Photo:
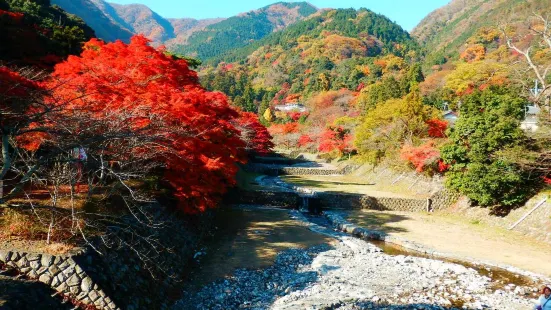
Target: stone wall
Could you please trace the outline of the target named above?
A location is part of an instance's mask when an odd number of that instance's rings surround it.
[[[322,192],[316,193],[315,198],[311,198],[311,203],[318,204],[323,209],[329,210],[334,209],[368,209],[384,211],[398,211],[421,212],[427,210],[427,199],[397,198],[386,198],[374,197],[358,194],[345,194]]]
[[[19,273],[32,280],[36,280],[45,284],[53,288],[58,292],[86,305],[92,305],[99,309],[121,309],[106,294],[98,285],[76,262],[71,255],[67,256],[56,256],[45,254],[28,253],[12,251],[0,250],[0,266],[3,269],[14,269]],[[81,253],[74,256],[86,255]]]
[[[458,199],[462,196],[458,193],[450,190],[445,189],[441,189],[431,196],[430,198],[432,201],[432,209],[437,211],[444,210],[448,209],[449,208],[458,201]]]
[[[139,220],[130,215],[118,219],[118,226],[104,236],[106,241],[96,240],[91,243],[101,254],[90,248],[82,249],[76,252],[55,256],[42,253],[27,253],[10,249],[0,250],[0,268],[13,269],[27,278],[47,284],[72,300],[85,305],[92,305],[98,309],[167,309],[177,298],[174,293],[181,292],[190,263],[199,246],[201,238],[209,228],[210,218],[209,213],[200,215],[183,217],[177,212],[158,205],[152,205],[141,209],[150,216]]]
[[[340,175],[345,173],[343,172],[348,172],[351,168],[341,169],[320,169],[316,168],[296,167],[292,167],[252,163],[245,165],[244,169],[249,172],[259,173],[271,176],[288,175]]]

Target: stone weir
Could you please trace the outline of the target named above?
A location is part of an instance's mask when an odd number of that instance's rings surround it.
[[[52,255],[44,253],[33,253],[11,249],[0,249],[0,270],[8,270],[10,274],[17,274],[20,278],[37,281],[47,285],[78,307],[85,309],[168,309],[179,296],[174,292],[181,292],[185,278],[191,261],[198,248],[200,239],[210,227],[211,217],[208,213],[192,218],[183,218],[158,205],[149,207],[151,218],[157,225],[139,225],[138,220],[131,216],[121,219],[134,229],[130,232],[126,229],[118,229],[108,234],[109,243],[94,242],[95,247],[101,254],[89,247],[81,248],[63,255]]]
[[[246,191],[238,190],[230,195],[232,198],[231,203],[256,204],[261,204],[308,209],[317,213],[322,210],[347,209],[367,209],[383,211],[396,211],[419,212],[441,210],[448,208],[459,198],[458,194],[445,189],[441,189],[426,199],[414,198],[377,197],[361,194],[316,191],[312,189],[287,183],[277,177],[261,177],[256,180],[267,187],[278,188],[280,191]]]

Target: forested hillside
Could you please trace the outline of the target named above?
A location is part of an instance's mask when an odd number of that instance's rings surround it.
[[[418,59],[420,48],[406,31],[385,17],[366,10],[340,9],[325,11],[288,27],[248,46],[222,56],[223,62],[214,67],[207,67],[202,70],[202,80],[208,89],[223,91],[233,100],[233,104],[245,110],[258,113],[276,138],[276,142],[287,147],[299,146],[311,149],[318,149],[328,153],[349,153],[353,150],[352,139],[355,128],[363,109],[375,107],[377,101],[401,97],[408,93],[412,82],[418,82],[423,78],[419,66],[413,65]],[[304,108],[286,112],[278,111],[276,106],[285,104],[304,104]]]
[[[132,33],[129,28],[114,17],[112,7],[107,3],[101,0],[52,0],[52,4],[58,5],[66,11],[82,18],[88,25],[94,29],[97,37],[110,42],[119,39],[128,42],[132,35]]]
[[[152,41],[154,45],[165,45],[172,51],[204,60],[210,57],[217,56],[231,49],[239,48],[264,37],[272,32],[283,29],[297,21],[301,20],[318,10],[306,2],[290,3],[280,2],[260,9],[229,18],[214,18],[197,20],[192,18],[164,18],[145,5],[137,4],[122,5],[99,0],[53,0],[53,3],[71,13],[79,16],[95,30],[98,38],[111,42],[118,39],[128,42],[131,36],[137,34],[142,34]]]
[[[428,52],[427,58],[428,64],[442,64],[446,58],[457,58],[466,48],[467,41],[482,29],[487,28],[497,29],[500,25],[513,24],[525,21],[536,12],[543,14],[549,11],[549,2],[545,0],[454,0],[447,5],[433,12],[423,19],[417,27],[412,31],[412,35],[422,43]],[[529,34],[525,29],[523,34]]]
[[[81,43],[95,36],[94,31],[83,22],[79,17],[69,14],[57,7],[51,6],[49,0],[35,1],[0,0],[0,61],[22,65],[29,65],[50,66],[71,54],[79,53],[81,49]]]
[[[289,3],[281,2],[263,8],[233,17],[207,27],[203,30],[192,34],[185,44],[174,50],[178,53],[198,58],[204,61],[223,54],[234,49],[242,47],[263,38],[275,31],[280,30],[316,12],[318,10],[308,3],[304,2]]]

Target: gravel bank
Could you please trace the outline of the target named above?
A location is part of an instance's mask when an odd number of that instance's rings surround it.
[[[377,247],[365,241],[338,233],[332,233],[335,240],[331,245],[323,245],[304,250],[293,249],[280,253],[271,267],[261,270],[237,270],[230,278],[209,284],[198,291],[186,293],[173,309],[356,309],[501,309],[531,309],[532,301],[526,294],[533,288],[509,286],[502,290],[493,290],[490,278],[481,275],[475,270],[460,265],[432,259],[399,255],[393,256],[384,253]],[[312,223],[308,223],[311,230],[328,235],[328,229]],[[294,212],[294,218],[302,218]]]

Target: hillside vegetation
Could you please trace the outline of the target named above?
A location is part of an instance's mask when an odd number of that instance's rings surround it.
[[[527,104],[534,104],[548,110],[550,87],[545,69],[551,62],[551,47],[547,43],[551,37],[550,24],[531,14],[548,12],[542,1],[457,1],[433,13],[416,28],[415,34],[423,40],[421,46],[398,26],[385,17],[366,10],[325,10],[249,45],[209,60],[200,73],[203,83],[208,89],[221,91],[228,95],[235,106],[247,111],[256,112],[274,137],[275,143],[282,148],[318,152],[321,158],[349,158],[377,165],[383,162],[397,169],[413,169],[426,175],[445,174],[447,186],[466,195],[476,204],[510,208],[520,205],[549,181],[548,128],[545,122],[540,124],[539,135],[521,129]],[[443,120],[443,111],[459,119],[453,123]],[[540,88],[535,96],[530,90],[537,76]],[[533,66],[527,65],[524,53],[530,56]]]
[[[304,2],[296,2],[290,3],[280,2],[269,6],[253,11],[229,18],[220,22],[206,27],[204,30],[193,33],[184,45],[175,49],[175,52],[185,55],[196,57],[204,61],[223,54],[227,52],[247,45],[261,39],[275,31],[280,30],[316,12],[316,8],[308,3]]]
[[[447,5],[434,11],[422,20],[412,31],[412,36],[419,40],[428,52],[427,59],[428,65],[441,64],[445,62],[445,58],[457,58],[461,52],[465,50],[468,39],[476,35],[479,30],[485,28],[499,28],[500,25],[523,23],[536,12],[542,14],[549,12],[549,3],[545,0],[453,0]]]
[[[0,66],[2,61],[22,65],[51,66],[67,56],[81,51],[81,43],[93,37],[95,32],[78,17],[67,13],[58,7],[50,5],[50,0],[34,1],[0,0]]]

